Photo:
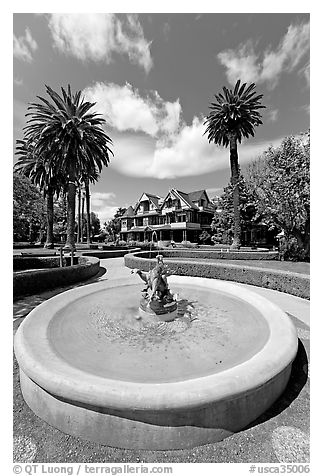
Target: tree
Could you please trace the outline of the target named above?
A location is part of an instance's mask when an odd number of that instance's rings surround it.
[[[226,188],[225,186],[223,193],[217,202],[217,207],[212,222],[211,226],[214,233],[212,241],[225,244],[231,244],[232,238],[234,235],[234,211],[233,188],[231,181]],[[239,194],[239,201],[240,223],[241,229],[245,230],[258,222],[261,218],[258,212],[253,195],[240,171],[239,172],[239,180],[238,184]]]
[[[59,241],[66,235],[67,227],[67,205],[66,194],[64,190],[60,194],[58,198],[54,202],[54,224],[53,228],[54,238]]]
[[[245,83],[240,87],[241,82],[238,80],[233,91],[223,87],[223,94],[215,95],[216,102],[212,103],[209,107],[211,111],[204,122],[207,126],[205,133],[208,133],[208,141],[225,147],[230,146],[230,156],[231,182],[233,190],[234,223],[232,248],[239,248],[240,244],[241,226],[239,200],[239,171],[237,143],[241,143],[242,138],[247,138],[254,135],[254,128],[262,123],[260,114],[258,110],[265,107],[259,103],[263,95],[255,96],[256,92],[254,83],[250,84],[246,89],[247,84]]]
[[[273,224],[283,231],[286,239],[288,248],[294,248],[294,252],[300,259],[309,259],[310,247],[310,133],[308,132],[297,137],[293,136],[285,138],[278,148],[269,147],[259,159],[248,166],[246,177],[249,187],[253,190],[259,212],[263,215],[268,224]]]
[[[41,232],[44,227],[46,216],[43,198],[38,188],[31,182],[29,178],[14,171],[13,178],[13,235],[14,241],[23,241],[32,240],[35,236],[35,231]]]
[[[100,219],[99,219],[98,215],[93,212],[91,212],[91,219],[90,217],[91,223],[91,231],[92,239],[93,239],[95,235],[99,235],[101,231]]]
[[[200,243],[201,242],[205,244],[210,240],[211,236],[205,229],[199,236]]]
[[[113,218],[106,223],[107,222],[104,223],[105,229],[108,235],[108,240],[111,241],[115,241],[121,230],[121,218],[125,212],[127,208],[119,207],[116,212]]]
[[[47,165],[49,170],[60,171],[66,178],[67,184],[67,236],[66,249],[75,249],[75,200],[77,181],[88,172],[95,169],[100,172],[103,166],[107,166],[110,160],[109,154],[114,155],[109,146],[113,143],[103,129],[106,121],[96,113],[88,112],[96,104],[85,101],[80,90],[73,95],[69,84],[67,91],[62,88],[62,97],[46,85],[46,91],[49,96],[49,100],[37,96],[42,103],[31,103],[28,108],[29,112],[26,116],[32,117],[24,129],[26,142],[34,144],[34,153],[39,156],[45,156]]]
[[[91,240],[91,236],[90,232],[91,226],[91,220],[92,214],[90,211],[90,182],[93,183],[97,182],[99,178],[99,174],[97,169],[95,166],[94,168],[90,168],[83,174],[81,179],[84,184],[85,199],[86,205],[86,228],[87,244],[90,244]]]
[[[48,166],[45,156],[35,156],[33,143],[22,140],[17,140],[17,144],[16,153],[19,157],[17,162],[14,167],[15,171],[28,177],[32,183],[39,187],[41,189],[46,200],[47,220],[47,230],[46,241],[44,247],[47,248],[53,248],[54,246],[53,225],[54,221],[54,196],[56,192],[57,198],[64,185],[64,177],[59,170],[55,171]]]

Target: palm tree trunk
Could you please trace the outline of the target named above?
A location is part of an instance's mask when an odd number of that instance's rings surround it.
[[[54,194],[52,190],[48,188],[47,195],[46,205],[47,211],[46,209],[47,217],[47,230],[46,241],[44,247],[44,248],[53,249],[54,247],[53,225],[54,219],[54,202],[53,198]]]
[[[233,241],[231,247],[233,249],[239,249],[241,245],[241,230],[240,209],[239,186],[239,167],[238,163],[237,140],[236,135],[232,134],[230,137],[230,157],[231,177],[231,181],[233,189],[233,198],[234,220],[234,226],[233,233],[234,231]]]
[[[84,227],[84,195],[82,192],[82,201],[81,218],[81,235],[80,239],[81,243],[83,243]]]
[[[77,240],[78,244],[80,242],[81,230],[81,188],[79,184],[78,191],[78,218],[77,235]]]
[[[90,212],[90,195],[89,186],[89,182],[88,178],[85,182],[85,186],[86,202],[86,217],[87,215],[86,222],[87,240],[87,244],[90,244],[91,240],[90,235],[90,221],[91,217]]]
[[[75,176],[74,171],[71,171],[69,175],[68,189],[67,196],[67,238],[66,243],[64,249],[67,250],[75,250],[75,203],[76,191]]]

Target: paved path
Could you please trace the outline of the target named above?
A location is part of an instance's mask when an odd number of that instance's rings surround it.
[[[14,358],[14,461],[18,463],[36,463],[40,462],[51,463],[119,463],[124,462],[143,463],[236,463],[309,463],[309,426],[310,422],[309,395],[309,301],[275,291],[243,284],[239,284],[267,298],[289,313],[297,329],[299,338],[299,351],[293,365],[291,378],[285,391],[269,410],[243,431],[235,434],[219,443],[206,445],[186,450],[166,451],[124,450],[91,443],[62,433],[35,416],[25,403],[21,394],[19,382],[18,365]],[[23,319],[36,305],[67,289],[93,282],[105,280],[121,280],[131,277],[130,270],[124,266],[123,258],[102,259],[99,276],[78,285],[48,291],[35,296],[28,296],[14,302],[14,331],[18,328]]]

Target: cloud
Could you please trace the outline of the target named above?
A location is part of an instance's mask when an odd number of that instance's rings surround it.
[[[275,122],[277,120],[279,111],[277,110],[279,109],[273,109],[269,111],[268,112],[268,118],[269,122]]]
[[[202,120],[195,117],[191,125],[184,125],[169,145],[162,145],[157,141],[153,144],[140,143],[140,139],[133,140],[130,136],[126,138],[121,138],[115,142],[115,159],[110,167],[123,174],[136,177],[151,177],[161,179],[171,179],[179,177],[196,176],[215,172],[229,167],[229,150],[208,142],[206,136],[203,136],[205,129]],[[246,143],[239,146],[239,161],[241,165],[245,164],[257,157],[269,146],[270,142]],[[280,138],[270,143],[276,147],[283,140]]]
[[[142,96],[139,91],[128,84],[121,86],[114,84],[97,83],[84,91],[87,100],[97,102],[95,109],[105,117],[109,126],[116,131],[109,133],[114,139],[114,159],[110,165],[119,173],[135,177],[151,177],[162,179],[199,175],[227,168],[229,164],[229,150],[210,143],[204,135],[205,130],[204,119],[195,116],[191,124],[186,124],[181,117],[182,109],[178,98],[175,102],[164,101],[156,91],[151,91]],[[239,146],[239,156],[242,163],[249,161],[263,151],[270,144],[264,143],[250,145],[246,143]]]
[[[22,139],[23,135],[23,127],[25,127],[27,119],[25,115],[28,111],[27,110],[28,105],[19,100],[15,99],[14,98],[13,105],[13,126],[14,124],[13,132],[13,136],[14,142],[18,139]]]
[[[115,214],[118,207],[115,203],[115,199],[116,195],[112,191],[111,193],[107,192],[91,192],[91,207],[93,212],[97,214],[100,220],[102,226],[105,221],[109,221]]]
[[[236,50],[230,49],[220,52],[217,56],[220,63],[226,67],[226,75],[229,82],[233,85],[239,78],[243,81],[250,82],[267,83],[269,89],[275,88],[280,78],[281,74],[293,72],[309,51],[310,45],[310,27],[309,23],[289,26],[287,32],[275,50],[269,46],[262,55],[256,52],[254,43],[250,40],[243,44],[240,44]]]
[[[301,112],[302,111],[305,111],[309,116],[310,114],[310,104],[306,104],[300,107]]]
[[[181,106],[178,100],[174,102],[164,101],[156,91],[151,91],[144,97],[140,96],[139,91],[128,84],[121,86],[112,83],[108,84],[101,83],[97,83],[93,86],[85,89],[84,94],[88,100],[97,103],[96,109],[103,115],[110,126],[120,131],[130,131],[143,132],[148,135],[162,140],[166,140],[176,133],[180,126]]]
[[[310,84],[310,63],[308,63],[299,70],[299,75],[305,77],[306,83],[306,84],[309,88]]]
[[[208,195],[211,199],[216,196],[220,196],[222,195],[224,190],[223,187],[215,187],[211,188],[207,188],[206,191]]]
[[[96,61],[111,62],[113,53],[125,54],[129,56],[130,61],[141,66],[148,72],[152,68],[153,62],[150,52],[150,43],[145,39],[142,27],[138,19],[137,15],[133,14],[120,18],[111,13],[63,14],[55,14],[49,14],[49,27],[51,32],[55,47],[60,51],[67,55],[71,55],[83,61],[91,60]]]
[[[249,40],[244,44],[240,45],[237,50],[227,50],[220,52],[217,56],[221,64],[223,64],[227,69],[226,73],[228,81],[233,85],[239,78],[247,82],[255,81],[255,78],[259,78],[260,70],[260,66],[257,62],[258,58],[254,50],[254,46],[251,40]]]
[[[23,84],[23,80],[19,78],[14,78],[13,80],[15,85],[18,86],[22,86]]]
[[[169,22],[165,22],[162,28],[164,37],[167,42],[169,40],[170,26]]]
[[[32,54],[36,51],[38,47],[37,42],[33,38],[29,29],[26,27],[25,35],[18,38],[14,35],[13,40],[13,51],[14,57],[20,60],[28,62],[32,62],[33,58]]]

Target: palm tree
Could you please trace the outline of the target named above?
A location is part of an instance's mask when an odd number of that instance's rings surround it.
[[[247,83],[240,85],[242,81],[238,80],[233,91],[223,87],[223,94],[215,95],[216,102],[212,103],[209,108],[211,111],[204,122],[207,126],[205,133],[208,133],[208,141],[225,147],[230,146],[230,157],[231,179],[233,190],[234,222],[234,234],[232,248],[239,248],[241,231],[239,200],[239,169],[237,143],[241,143],[242,138],[247,138],[254,135],[254,128],[262,123],[260,114],[258,110],[265,107],[260,102],[263,95],[255,96],[256,92],[254,83],[250,84],[246,89]]]
[[[20,156],[14,167],[15,171],[28,177],[32,183],[39,187],[43,192],[45,198],[46,196],[47,233],[44,248],[53,248],[54,246],[53,226],[54,218],[54,197],[56,192],[57,198],[64,185],[64,176],[58,171],[54,172],[49,166],[44,156],[36,156],[34,152],[34,148],[32,143],[29,143],[24,140],[17,140],[16,155]]]
[[[79,182],[77,189],[78,199],[78,213],[77,218],[78,216],[77,229],[77,243],[81,242],[80,241],[81,233],[81,196],[82,192],[81,185]]]
[[[49,100],[37,96],[42,103],[31,103],[27,110],[31,111],[26,115],[31,117],[24,129],[25,133],[25,140],[34,142],[35,154],[42,155],[47,151],[48,166],[54,170],[64,174],[67,182],[67,234],[66,249],[75,249],[75,199],[77,183],[81,176],[89,170],[97,169],[100,173],[103,166],[107,166],[110,161],[109,154],[114,155],[109,146],[113,144],[111,139],[104,131],[102,127],[107,122],[99,114],[88,111],[96,104],[85,101],[80,90],[73,95],[69,84],[66,92],[62,87],[62,97],[46,85],[46,91],[49,96]]]
[[[90,244],[91,240],[90,233],[91,218],[90,207],[90,182],[93,183],[97,182],[99,178],[99,174],[97,168],[94,167],[93,169],[89,168],[83,175],[82,177],[82,181],[84,184],[85,195],[86,209],[86,228],[87,244]]]

